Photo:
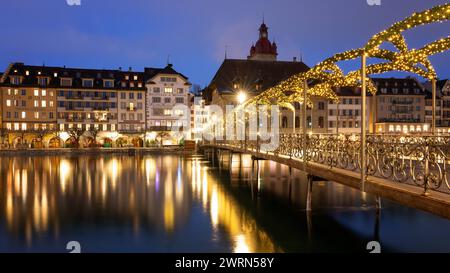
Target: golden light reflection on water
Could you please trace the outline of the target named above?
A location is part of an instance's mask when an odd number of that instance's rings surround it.
[[[230,249],[235,252],[274,252],[281,251],[272,241],[269,236],[209,171],[198,157],[187,160],[176,156],[106,156],[102,157],[60,157],[10,158],[3,160],[0,165],[0,176],[7,178],[0,182],[0,217],[5,219],[8,232],[25,238],[28,245],[32,245],[38,234],[52,234],[56,239],[67,228],[86,221],[114,220],[117,225],[131,225],[137,236],[141,231],[163,230],[168,236],[187,225],[196,203],[200,204],[204,214],[210,221],[213,238],[223,238],[231,244]]]

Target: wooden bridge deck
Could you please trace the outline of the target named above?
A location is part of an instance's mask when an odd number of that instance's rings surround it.
[[[423,195],[423,189],[417,186],[394,182],[381,178],[369,176],[365,184],[365,190],[367,193],[382,197],[406,206],[426,211],[445,218],[450,219],[450,195],[443,193],[430,190],[428,195]],[[280,155],[275,155],[268,153],[261,153],[251,150],[247,150],[232,146],[207,144],[202,146],[204,148],[223,149],[235,152],[248,154],[258,158],[269,160],[289,166],[325,180],[339,183],[357,189],[361,189],[361,183],[360,174],[353,171],[336,168],[331,168],[328,166],[311,162],[305,164],[300,160]]]

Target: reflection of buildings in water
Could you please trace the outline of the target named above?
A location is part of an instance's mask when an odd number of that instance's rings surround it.
[[[98,221],[105,220],[112,221],[118,225],[132,225],[137,233],[140,227],[151,226],[160,226],[169,233],[188,219],[191,199],[181,172],[183,161],[158,160],[152,157],[126,157],[118,156],[110,157],[106,156],[101,158],[89,157],[54,157],[14,158],[4,159],[0,165],[0,175],[7,178],[0,181],[0,202],[2,209],[0,213],[0,217],[6,219],[7,227],[10,232],[19,236],[24,235],[29,243],[36,234],[53,232],[56,236],[61,228],[71,227],[71,223],[80,224],[94,224]],[[156,186],[159,177],[164,185],[159,190]]]
[[[0,181],[0,218],[6,219],[6,225],[9,232],[31,244],[35,236],[46,233],[58,237],[62,230],[85,224],[94,225],[99,222],[112,222],[116,225],[131,225],[137,234],[141,228],[152,227],[159,227],[170,233],[183,226],[189,217],[193,200],[201,203],[205,213],[209,214],[214,232],[224,231],[231,241],[234,252],[270,252],[279,251],[267,234],[258,227],[256,221],[247,214],[208,171],[207,167],[200,164],[199,160],[188,161],[177,156],[112,156],[92,157],[86,156],[64,157],[48,156],[46,157],[15,157],[2,159],[0,166],[0,176],[7,178]]]

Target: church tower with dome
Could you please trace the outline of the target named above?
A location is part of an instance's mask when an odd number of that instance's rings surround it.
[[[250,50],[250,55],[246,58],[249,60],[272,61],[276,61],[278,53],[277,52],[277,46],[275,42],[271,42],[268,37],[268,28],[263,21],[259,29],[259,38],[257,42],[252,46]]]

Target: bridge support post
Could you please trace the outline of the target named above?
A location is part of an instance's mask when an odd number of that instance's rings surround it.
[[[313,176],[308,174],[307,177],[307,190],[306,207],[306,211],[311,211],[312,209],[312,196],[313,184],[314,178]]]
[[[381,197],[377,196],[376,199],[376,209],[379,210],[380,210],[382,206],[381,203]]]

